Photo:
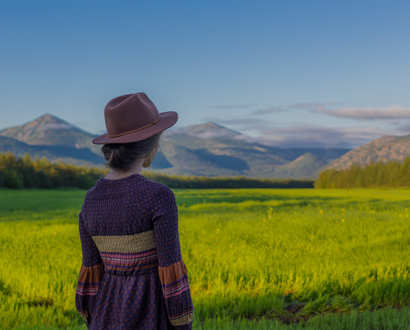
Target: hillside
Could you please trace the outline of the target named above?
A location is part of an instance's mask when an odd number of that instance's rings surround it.
[[[282,177],[303,178],[315,178],[319,175],[320,169],[324,167],[327,164],[326,161],[309,152],[289,163],[285,165],[278,166],[275,170],[275,174]]]
[[[389,136],[384,136],[369,143],[361,146],[350,151],[338,159],[334,160],[327,168],[340,169],[348,169],[351,165],[356,164],[363,166],[371,163],[380,162],[384,163],[391,160],[402,161],[408,156],[410,155],[410,135],[401,137]]]

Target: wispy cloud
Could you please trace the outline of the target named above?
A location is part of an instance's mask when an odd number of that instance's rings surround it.
[[[256,110],[251,113],[253,115],[260,115],[270,113],[274,113],[283,112],[287,110],[286,108],[276,106],[272,106],[270,107]]]
[[[340,104],[341,103],[333,102],[303,102],[301,103],[296,103],[280,106],[272,106],[265,108],[259,109],[252,112],[251,114],[256,115],[261,115],[271,113],[276,113],[289,111],[296,110],[307,110],[319,112],[323,110],[324,108]]]
[[[281,129],[264,129],[260,131],[260,136],[252,138],[257,142],[271,146],[286,147],[337,147],[344,148],[348,147],[353,148],[371,141],[389,133],[377,127],[356,127],[352,128],[338,127],[304,126],[294,126]]]
[[[340,103],[332,102],[306,102],[289,104],[285,106],[273,106],[256,110],[250,114],[242,117],[218,119],[217,122],[227,126],[235,126],[243,135],[236,138],[252,142],[257,142],[267,145],[281,147],[328,147],[353,148],[370,142],[384,135],[391,135],[402,136],[410,134],[410,108],[396,105],[381,108],[373,107],[349,107],[341,108]],[[356,125],[350,127],[334,124],[330,127],[324,124],[320,125],[320,121],[311,120],[306,123],[296,118],[306,118],[297,116],[298,112],[307,115],[306,111],[316,114],[315,118],[320,119],[320,114],[337,118],[347,118],[359,121],[380,120],[377,125]],[[264,114],[283,112],[284,111],[294,112],[289,116],[282,118],[279,122],[266,120],[266,116],[256,116]],[[289,119],[285,123],[283,119]]]
[[[305,109],[310,110],[315,109],[319,109],[323,108],[325,104],[323,103],[295,103],[290,105],[289,104],[289,108],[294,109]]]
[[[402,135],[409,135],[410,133],[410,123],[408,122],[406,123],[400,123],[400,124],[396,126],[396,131]]]
[[[211,108],[224,109],[234,109],[243,108],[247,108],[251,107],[251,105],[245,104],[223,104],[221,105],[217,105],[211,106]]]
[[[384,119],[393,120],[410,118],[410,107],[406,107],[395,105],[382,108],[369,107],[363,108],[355,107],[343,108],[332,110],[318,109],[317,112],[337,117],[344,118],[356,119],[361,120],[373,120]]]

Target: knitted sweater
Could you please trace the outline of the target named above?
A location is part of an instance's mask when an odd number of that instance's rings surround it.
[[[150,180],[140,174],[134,174],[117,180],[99,179],[94,187],[87,192],[79,217],[79,228],[83,257],[77,285],[75,298],[76,308],[87,324],[88,329],[191,329],[194,311],[189,285],[187,269],[181,256],[178,227],[178,211],[175,197],[171,189],[165,185]]]

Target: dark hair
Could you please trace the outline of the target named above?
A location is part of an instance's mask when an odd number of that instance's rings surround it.
[[[162,132],[159,132],[143,140],[130,143],[116,144],[104,144],[101,149],[104,155],[104,157],[108,162],[108,166],[114,170],[125,171],[129,170],[137,159],[147,157],[151,152],[159,141]]]

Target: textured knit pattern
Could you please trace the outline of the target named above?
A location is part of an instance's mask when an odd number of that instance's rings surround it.
[[[86,322],[88,329],[191,329],[194,311],[189,285],[187,269],[181,256],[178,227],[178,211],[175,197],[171,189],[164,185],[150,180],[138,173],[118,180],[99,179],[94,187],[87,192],[79,217],[79,227],[83,257],[76,290],[75,300],[77,310]]]

